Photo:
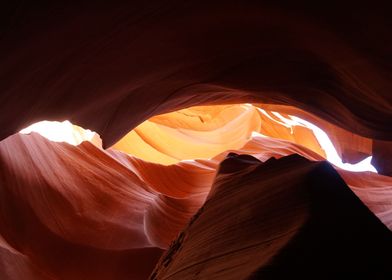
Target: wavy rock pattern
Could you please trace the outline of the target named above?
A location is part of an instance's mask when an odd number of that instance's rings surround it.
[[[110,279],[115,275],[119,280],[130,276],[145,280],[161,251],[157,247],[165,249],[203,204],[209,192],[220,162],[230,151],[225,152],[210,160],[183,161],[173,165],[164,165],[148,162],[115,150],[103,150],[89,142],[84,142],[78,146],[52,142],[33,132],[29,135],[16,134],[0,143],[2,208],[3,217],[0,222],[0,228],[4,253],[2,265],[21,274],[9,273],[5,279],[34,279],[41,274],[57,279],[83,279],[91,277],[98,279]],[[338,170],[351,188],[362,200],[388,227],[392,229],[392,199],[391,178],[369,172],[356,173]],[[323,160],[320,155],[294,143],[266,137],[255,137],[237,152],[252,155],[264,161],[271,157],[279,158],[294,153],[298,153],[312,160]],[[21,259],[15,264],[10,264],[10,257]],[[99,266],[98,270],[87,269],[92,265]]]
[[[392,230],[392,130],[392,105],[390,16],[383,4],[358,3],[354,6],[344,3],[280,5],[242,1],[216,1],[165,1],[117,3],[63,3],[51,1],[44,3],[10,1],[0,9],[0,164],[0,279],[146,279],[162,253],[191,219],[199,221],[197,211],[204,203],[211,190],[220,162],[232,152],[239,154],[244,162],[226,166],[230,172],[222,176],[239,188],[244,186],[234,173],[259,160],[266,163],[272,156],[278,159],[297,153],[311,161],[321,161],[329,158],[313,131],[306,125],[287,125],[294,120],[289,116],[297,116],[322,128],[329,135],[343,162],[356,163],[370,156],[379,173],[346,171],[334,166],[347,185],[386,227]],[[29,135],[15,134],[29,125],[42,120],[66,120],[97,132],[102,139],[72,125],[72,145],[50,141],[33,132]],[[359,209],[355,214],[376,231],[384,226],[362,206],[332,170],[325,178],[339,181],[340,192],[351,193],[346,204]],[[288,225],[296,234],[315,217],[308,207],[309,200],[293,216],[287,215]],[[293,201],[306,193],[282,184],[288,191],[277,199],[281,205],[290,200],[286,195],[293,191]],[[374,237],[376,242],[381,235],[371,232],[358,235],[358,240],[374,255],[367,242]],[[242,204],[230,210],[229,200],[222,199],[222,211],[236,211],[240,220]],[[337,215],[336,196],[331,196],[333,212],[340,225],[344,216]],[[261,264],[250,262],[244,275],[251,275]],[[294,238],[286,237],[277,248],[283,248]],[[156,276],[168,275],[159,265]],[[279,232],[273,220],[268,230]],[[266,217],[277,217],[265,207]],[[255,193],[244,191],[243,196],[254,197]],[[333,234],[354,233],[341,229]],[[364,224],[352,222],[359,231]],[[167,255],[175,252],[181,240]],[[330,209],[323,203],[322,213]],[[182,261],[172,259],[180,268]],[[218,223],[219,219],[211,218],[211,223]],[[282,267],[288,264],[282,256]],[[305,176],[302,171],[292,176]],[[272,172],[264,176],[278,177]],[[305,163],[315,167],[320,163]]]
[[[3,8],[2,42],[0,49],[1,69],[0,73],[1,111],[1,138],[5,138],[32,123],[42,120],[67,120],[98,132],[104,140],[105,146],[110,146],[143,121],[157,114],[201,104],[260,102],[295,106],[356,134],[380,140],[391,141],[391,108],[390,55],[391,45],[389,28],[391,19],[383,6],[363,3],[354,6],[340,3],[277,6],[247,1],[225,1],[225,5],[203,1],[184,3],[178,0],[167,3],[154,1],[150,3],[96,4],[92,6],[84,2],[77,4],[46,3],[38,7],[33,3],[11,3]]]
[[[204,205],[181,233],[161,259],[150,279],[284,279],[289,277],[305,279],[330,279],[345,272],[354,278],[375,279],[386,279],[391,270],[388,259],[392,248],[392,234],[360,201],[347,187],[333,168],[325,162],[317,163],[308,161],[297,155],[284,157],[278,160],[270,159],[263,164],[250,156],[232,154],[222,162],[208,199]]]

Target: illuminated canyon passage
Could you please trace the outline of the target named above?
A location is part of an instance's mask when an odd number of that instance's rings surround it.
[[[64,3],[17,1],[2,5],[0,35],[0,280],[17,280],[228,279],[392,279],[392,49],[391,32],[392,20],[385,5],[377,5],[371,1],[352,5],[338,2],[283,5],[243,1],[172,1],[86,2]]]

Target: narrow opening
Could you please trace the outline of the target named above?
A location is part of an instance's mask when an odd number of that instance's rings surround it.
[[[299,117],[279,112],[266,110],[259,106],[248,104],[234,104],[230,105],[198,106],[156,116],[144,122],[127,134],[111,148],[151,162],[167,165],[174,164],[184,160],[205,159],[211,159],[228,150],[240,150],[253,139],[264,137],[284,140],[313,151],[320,156],[340,168],[351,171],[365,171],[378,172],[371,164],[372,157],[370,155],[356,164],[344,163],[335,146],[340,143],[333,143],[327,133],[316,125]],[[60,122],[54,121],[41,121],[21,130],[20,133],[25,134],[35,132],[52,141],[68,143],[72,145],[78,145],[84,141],[89,141],[98,147],[102,148],[102,141],[96,132],[82,128],[67,121]]]

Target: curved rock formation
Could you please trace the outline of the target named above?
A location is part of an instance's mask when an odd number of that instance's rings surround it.
[[[232,155],[222,162],[207,201],[181,233],[161,259],[150,279],[283,279],[291,277],[298,279],[330,279],[343,274],[354,278],[375,279],[385,279],[392,271],[388,260],[392,246],[392,234],[359,200],[347,187],[330,164],[310,162],[296,155],[282,158],[278,160],[272,159],[262,163],[249,156]]]
[[[162,253],[187,225],[186,229],[158,264],[154,277],[175,279],[204,278],[210,273],[219,277],[273,277],[279,275],[278,268],[299,273],[303,263],[309,262],[316,268],[325,269],[324,265],[315,263],[311,256],[328,257],[337,245],[342,248],[328,273],[344,269],[343,258],[353,258],[346,263],[349,270],[357,263],[359,270],[369,268],[374,277],[387,275],[384,264],[390,245],[392,222],[392,146],[391,19],[385,6],[358,2],[355,6],[339,2],[287,5],[270,4],[251,1],[174,1],[112,3],[81,1],[74,3],[47,2],[42,4],[12,1],[0,9],[0,183],[0,279],[146,279]],[[230,244],[244,254],[247,242],[258,241],[247,235],[260,232],[257,238],[284,236],[271,243],[270,251],[255,250],[236,259],[234,254],[231,268],[207,263],[211,248],[220,249],[236,237],[242,242]],[[54,136],[51,141],[34,132],[37,128],[24,128],[43,120],[63,121],[61,126],[70,132],[68,140]],[[344,163],[363,163],[371,160],[378,172],[350,172]],[[322,143],[319,131],[314,125],[324,130],[336,149],[333,159]],[[254,189],[246,189],[244,172],[259,179]],[[204,228],[193,228],[200,222],[222,234],[222,240]],[[312,245],[327,250],[325,256],[311,250]],[[212,212],[205,218],[197,210],[201,207]],[[204,247],[198,253],[194,249],[199,240]],[[317,163],[328,159],[338,173],[325,163]],[[190,271],[183,261],[196,264]],[[248,214],[259,213],[260,220]]]
[[[257,101],[293,105],[362,136],[391,141],[390,123],[391,119],[390,48],[390,17],[382,5],[372,5],[370,10],[366,4],[348,5],[340,3],[277,6],[247,2],[225,1],[224,8],[220,3],[171,1],[167,3],[154,1],[147,5],[143,3],[99,4],[92,6],[85,3],[74,4],[46,3],[38,7],[33,3],[13,4],[3,9],[2,42],[0,49],[2,65],[0,74],[1,106],[1,138],[5,138],[34,122],[42,120],[65,119],[98,132],[103,137],[105,146],[109,146],[138,124],[154,115],[194,105]]]
[[[213,158],[190,161],[181,161],[175,164],[163,165],[146,161],[113,149],[106,151],[90,142],[83,142],[77,146],[50,141],[33,132],[29,135],[15,134],[0,143],[2,210],[3,217],[0,221],[0,230],[3,240],[2,247],[4,251],[2,264],[10,271],[18,270],[19,275],[8,271],[5,279],[33,279],[41,274],[54,279],[104,279],[133,277],[145,280],[162,251],[158,248],[166,249],[170,243],[202,205],[211,188],[219,163],[230,151],[224,151]],[[337,169],[350,187],[385,225],[392,229],[392,178],[369,172],[354,172]],[[323,160],[322,156],[305,147],[286,140],[276,139],[260,135],[256,136],[235,152],[254,156],[263,161],[273,157],[277,158],[296,153],[315,161]],[[226,172],[236,172],[241,169],[237,164],[225,167]],[[12,258],[21,258],[16,264],[10,264]],[[87,269],[92,265],[99,266],[98,270]],[[140,265],[139,260],[144,263],[144,269]]]

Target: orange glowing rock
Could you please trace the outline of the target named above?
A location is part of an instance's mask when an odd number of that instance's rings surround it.
[[[109,149],[104,150],[99,143],[99,136],[67,123],[52,123],[22,131],[30,135],[16,134],[0,142],[0,161],[3,167],[0,172],[3,213],[9,217],[2,222],[1,233],[4,260],[18,260],[19,277],[33,279],[38,275],[71,279],[87,278],[104,279],[119,272],[119,279],[130,276],[129,269],[143,278],[148,275],[160,254],[178,234],[203,204],[210,191],[220,162],[231,152],[253,156],[263,162],[273,157],[278,158],[293,154],[298,154],[313,161],[325,160],[329,153],[323,146],[311,125],[288,115],[265,111],[249,104],[241,104],[213,107],[197,107],[158,116],[141,125]],[[392,229],[392,178],[372,172],[352,172],[335,167],[347,184],[370,210],[386,225]],[[23,230],[10,218],[16,215],[26,224]],[[67,251],[67,258],[79,259],[77,263],[64,262],[64,255],[55,250]],[[100,266],[98,270],[85,270],[89,265]],[[146,264],[142,267],[133,258],[140,258]],[[57,249],[43,252],[47,245]],[[57,142],[46,139],[41,135],[54,138]],[[58,127],[57,134],[50,136],[46,132],[55,132]],[[135,134],[147,136],[144,138],[134,138]],[[113,258],[112,262],[105,261],[108,257]],[[154,157],[158,152],[163,157]],[[135,264],[129,267],[130,259]],[[34,129],[39,130],[42,135],[37,134]],[[64,125],[69,129],[61,130]]]

